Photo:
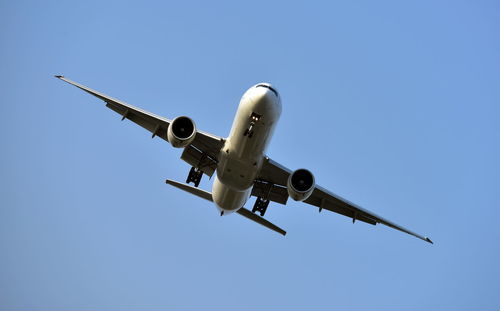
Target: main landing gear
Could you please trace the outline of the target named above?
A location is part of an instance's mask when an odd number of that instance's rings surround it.
[[[193,186],[198,187],[200,182],[203,175],[203,171],[197,168],[193,167],[192,167],[188,175],[186,182],[188,185],[191,181],[195,185]]]
[[[248,128],[245,131],[243,135],[244,136],[248,136],[248,138],[250,138],[252,137],[254,132],[253,130],[255,125],[259,120],[261,116],[255,113],[252,113],[250,117],[250,124]]]
[[[253,213],[259,212],[261,216],[265,216],[264,215],[270,202],[270,200],[262,198],[263,197],[257,197],[254,206],[252,210]]]

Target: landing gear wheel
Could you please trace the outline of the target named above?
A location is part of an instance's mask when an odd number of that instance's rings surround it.
[[[252,210],[253,213],[259,212],[261,216],[264,216],[270,201],[262,198],[263,197],[257,197],[254,206]]]
[[[192,167],[188,175],[186,182],[187,183],[193,182],[195,187],[198,187],[204,172],[194,167]]]

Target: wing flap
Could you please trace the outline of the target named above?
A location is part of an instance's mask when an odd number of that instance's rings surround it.
[[[281,186],[271,183],[259,180],[255,180],[251,195],[253,196],[266,198],[274,202],[285,205],[287,202],[289,196],[286,187]]]
[[[217,167],[217,161],[212,158],[198,149],[191,145],[185,148],[180,158],[192,166],[196,167],[203,171],[206,175],[211,176],[213,175]]]

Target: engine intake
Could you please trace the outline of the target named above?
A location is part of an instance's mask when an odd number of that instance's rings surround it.
[[[185,116],[180,116],[173,120],[168,128],[167,136],[169,141],[173,147],[178,148],[182,148],[188,146],[194,140],[196,133],[196,128],[195,124],[193,120]]]
[[[296,201],[303,201],[307,199],[312,193],[315,187],[315,180],[313,174],[309,171],[305,169],[299,169],[290,174],[287,183],[287,190],[290,197]]]

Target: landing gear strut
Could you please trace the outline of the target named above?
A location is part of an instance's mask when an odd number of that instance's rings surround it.
[[[252,113],[250,117],[250,124],[249,126],[245,131],[243,135],[244,136],[248,136],[248,138],[250,138],[252,137],[254,132],[253,129],[255,125],[259,120],[261,116],[255,113]]]
[[[188,175],[186,182],[187,183],[193,182],[195,187],[198,187],[200,182],[203,175],[203,171],[199,170],[198,168],[192,167]]]
[[[249,128],[245,130],[244,135],[244,136],[248,136],[248,138],[251,138],[252,137],[254,132],[253,133],[253,128],[255,124],[254,122],[251,122]]]
[[[259,212],[261,216],[265,216],[264,215],[270,202],[270,200],[262,198],[263,197],[257,197],[254,206],[252,210],[253,213]]]

